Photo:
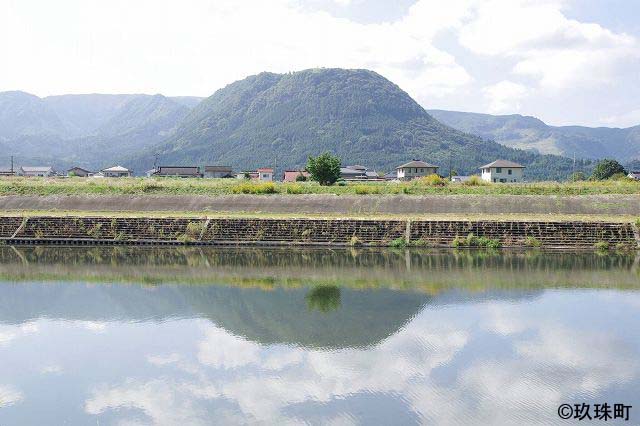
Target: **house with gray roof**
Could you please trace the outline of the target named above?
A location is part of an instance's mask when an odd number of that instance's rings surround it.
[[[484,181],[496,183],[515,183],[524,181],[524,172],[525,166],[519,164],[508,160],[498,160],[480,167],[481,171],[481,177]]]
[[[16,172],[12,168],[8,167],[0,167],[0,176],[15,176]]]
[[[432,164],[419,160],[415,159],[411,161],[401,165],[396,168],[396,175],[398,180],[410,180],[421,177],[436,174],[439,166]]]
[[[170,177],[193,178],[199,178],[203,177],[199,166],[160,166],[150,175],[153,177]]]
[[[101,174],[105,177],[128,177],[132,176],[132,171],[122,166],[117,165],[119,166],[115,166],[101,170],[100,173]]]
[[[55,175],[55,171],[53,167],[49,166],[21,166],[19,172],[19,176],[32,177],[49,177]]]
[[[230,178],[234,177],[234,173],[232,167],[228,166],[220,165],[216,165],[212,166],[204,166],[204,178]]]
[[[84,168],[76,166],[67,170],[67,176],[72,177],[88,177],[94,174],[93,173],[93,172]]]

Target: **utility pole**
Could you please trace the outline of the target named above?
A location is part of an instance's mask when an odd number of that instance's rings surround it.
[[[451,181],[452,177],[452,158],[450,153],[449,158],[449,181]]]
[[[14,158],[12,154],[11,159],[11,163],[10,172],[12,176],[14,173]]]
[[[274,163],[273,178],[274,182],[276,180],[277,166],[277,153],[274,157]]]

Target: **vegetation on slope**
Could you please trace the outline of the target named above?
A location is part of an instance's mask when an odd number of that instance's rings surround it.
[[[537,118],[515,114],[511,115],[496,115],[440,110],[428,110],[430,114],[440,121],[456,129],[485,138],[490,139],[510,147],[533,150],[545,154],[556,154],[571,157],[596,159],[610,157],[626,162],[630,159],[640,159],[640,126],[622,129],[605,127],[593,128],[581,126],[549,126]]]
[[[473,174],[482,165],[499,158],[509,159],[527,165],[527,176],[531,179],[564,179],[572,172],[572,160],[555,156],[541,156],[531,152],[516,150],[453,129],[435,120],[405,92],[382,76],[367,70],[317,69],[287,74],[262,73],[231,84],[200,103],[185,120],[168,142],[157,149],[162,162],[182,164],[227,164],[239,169],[278,165],[279,169],[305,166],[308,157],[329,151],[342,158],[344,164],[361,164],[383,171],[388,171],[415,157],[440,165],[444,173],[448,173],[449,163],[458,174]],[[153,163],[153,152],[139,153],[133,164],[137,170],[145,169]],[[589,163],[578,162],[578,169],[589,168]]]

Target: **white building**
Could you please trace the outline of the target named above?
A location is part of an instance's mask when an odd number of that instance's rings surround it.
[[[39,166],[35,167],[27,166],[20,167],[19,175],[27,177],[49,177],[55,175],[55,171],[53,167],[47,166]]]
[[[431,164],[418,160],[413,160],[400,166],[396,167],[397,179],[402,180],[411,180],[417,178],[434,174],[437,174],[438,166]]]
[[[204,178],[232,178],[234,175],[232,168],[229,166],[205,166],[204,171]]]
[[[102,175],[105,177],[128,177],[132,176],[132,171],[124,167],[117,165],[119,166],[115,166],[101,170]]]
[[[273,181],[273,178],[274,172],[273,168],[258,168],[257,170],[258,176],[258,180],[263,181],[269,181],[267,182]]]
[[[482,173],[481,177],[484,181],[496,183],[512,183],[523,182],[524,166],[514,162],[506,160],[498,160],[483,166],[480,168]]]

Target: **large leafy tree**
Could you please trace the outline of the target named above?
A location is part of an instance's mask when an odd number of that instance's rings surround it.
[[[321,185],[332,185],[341,177],[340,170],[341,161],[339,157],[335,156],[328,152],[326,152],[314,158],[310,156],[308,159],[306,168],[310,174],[312,179],[316,181]]]
[[[607,179],[616,174],[621,173],[626,174],[624,167],[619,163],[615,160],[611,159],[603,159],[597,163],[592,174],[592,178],[596,180],[602,180]]]

